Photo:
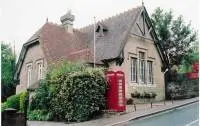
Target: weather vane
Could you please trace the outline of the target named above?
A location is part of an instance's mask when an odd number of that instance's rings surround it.
[[[142,6],[144,6],[144,4],[143,0],[142,1]]]

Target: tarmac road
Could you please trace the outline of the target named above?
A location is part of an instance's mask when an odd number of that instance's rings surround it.
[[[148,117],[137,120],[130,121],[128,124],[128,126],[199,126],[199,103],[195,103],[179,108],[177,108],[173,110],[166,112],[155,115]]]

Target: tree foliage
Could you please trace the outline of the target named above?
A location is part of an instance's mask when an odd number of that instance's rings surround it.
[[[197,48],[192,47],[191,50],[190,49],[188,55],[184,56],[180,66],[179,71],[181,73],[186,73],[194,71],[193,70],[193,64],[197,62],[199,62],[199,49]]]
[[[5,109],[9,108],[13,108],[17,110],[17,111],[19,110],[20,112],[24,112],[26,115],[28,105],[28,101],[29,95],[28,97],[28,92],[21,92],[21,93],[14,95],[11,96],[6,99],[8,100],[0,105],[2,105],[1,107],[1,111],[2,113]]]
[[[10,45],[2,43],[1,46],[1,53],[2,69],[1,73],[2,71],[1,82],[2,85],[1,90],[1,95],[2,101],[5,101],[7,97],[11,96],[11,95],[15,94],[15,90],[14,77],[15,67],[15,63],[16,57],[12,51],[11,47],[10,46]]]
[[[154,27],[159,39],[162,46],[162,48],[164,52],[167,56],[169,60],[170,66],[176,65],[180,65],[183,57],[189,54],[190,46],[191,42],[193,42],[197,40],[197,32],[192,29],[190,23],[186,24],[184,21],[183,16],[181,15],[176,18],[175,19],[172,10],[168,11],[169,12],[164,12],[163,9],[162,9],[158,7],[154,12],[151,17],[152,23]]]

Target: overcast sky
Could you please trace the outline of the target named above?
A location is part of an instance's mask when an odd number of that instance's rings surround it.
[[[9,43],[13,46],[13,42],[15,41],[16,47],[16,52],[18,56],[22,46],[46,21],[47,16],[50,23],[51,22],[60,24],[60,17],[66,13],[70,9],[75,16],[74,27],[79,28],[87,25],[93,23],[93,17],[95,16],[97,21],[117,14],[137,6],[141,6],[142,0],[0,0],[0,41],[3,41]],[[192,27],[198,30],[199,22],[199,9],[198,11],[199,5],[198,0],[144,0],[144,4],[150,16],[156,7],[160,7],[167,11],[171,8],[174,12],[175,15],[182,15],[187,22],[191,21]]]

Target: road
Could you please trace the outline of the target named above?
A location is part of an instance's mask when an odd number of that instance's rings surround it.
[[[174,110],[162,113],[149,117],[141,119],[130,121],[128,124],[128,126],[199,126],[199,103],[193,103],[193,104],[185,106],[180,108],[174,109]]]

